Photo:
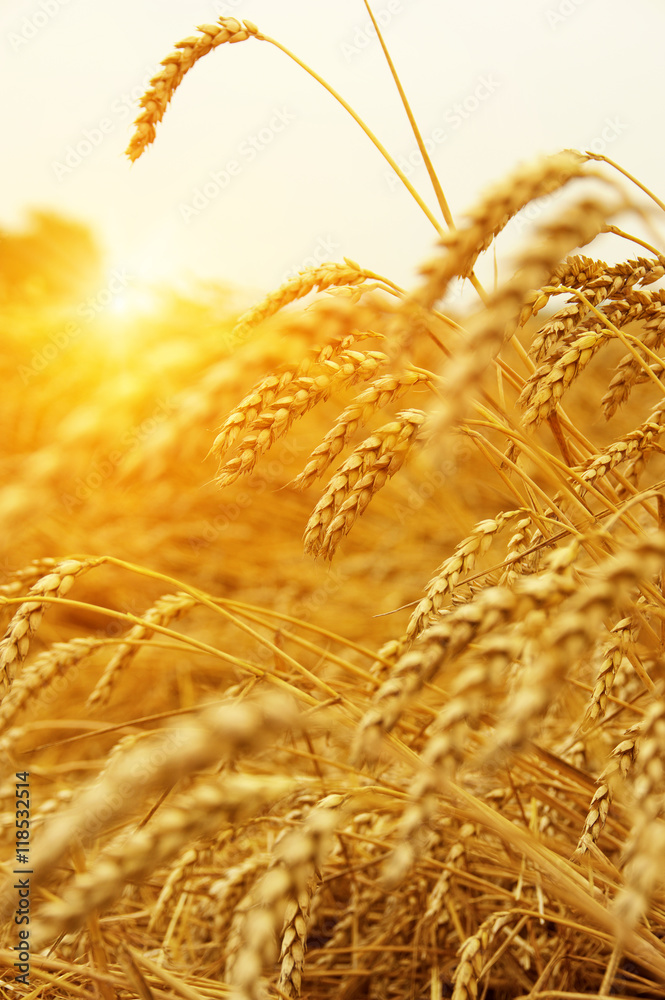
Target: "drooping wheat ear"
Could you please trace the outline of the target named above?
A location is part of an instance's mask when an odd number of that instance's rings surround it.
[[[535,426],[553,412],[563,395],[601,347],[617,335],[594,316],[575,328],[575,338],[559,358],[548,357],[544,364],[530,377],[520,395],[518,402],[525,410],[522,423],[527,427]],[[658,291],[654,293],[632,288],[619,302],[612,301],[599,310],[614,327],[621,328],[634,320],[645,317],[647,308],[652,307],[645,328],[643,343],[652,350],[658,348],[665,334],[665,293]],[[632,383],[644,370],[631,354],[620,363],[620,369],[613,381],[613,391],[605,397],[613,413],[616,408],[608,397],[627,397]]]
[[[3,700],[0,709],[0,732],[4,732],[31,698],[37,699],[52,684],[56,677],[62,677],[96,649],[105,645],[105,639],[79,637],[64,643],[54,643],[52,647],[37,656],[30,666],[22,671]],[[0,745],[4,745],[4,739]]]
[[[89,707],[101,707],[107,703],[113,688],[117,683],[122,672],[130,665],[140,648],[136,642],[152,637],[153,631],[150,627],[151,624],[166,626],[172,621],[193,608],[197,603],[196,599],[184,592],[173,595],[167,595],[157,600],[154,606],[146,611],[143,616],[143,623],[132,627],[127,634],[126,641],[121,644],[109,661],[102,676],[89,696],[87,703]]]
[[[360,722],[354,748],[355,759],[375,758],[380,750],[382,733],[391,731],[402,714],[408,702],[426,683],[431,682],[444,665],[457,658],[468,649],[470,643],[512,622],[523,622],[531,612],[544,611],[551,612],[577,591],[579,586],[571,569],[578,551],[578,544],[574,542],[569,546],[557,549],[552,555],[550,566],[537,576],[518,577],[512,587],[493,587],[483,590],[470,601],[447,613],[441,622],[424,631],[409,650],[401,656],[373,698],[373,703]],[[645,559],[654,560],[662,549],[665,556],[665,538],[655,535],[628,555],[628,570],[620,559],[607,571],[615,582],[614,596],[624,577],[646,567]],[[594,606],[591,595],[589,601],[590,608]]]
[[[665,828],[662,821],[664,806],[665,782],[665,699],[659,697],[650,707],[640,727],[639,747],[634,769],[633,790],[636,801],[633,824],[626,848],[626,862],[624,867],[625,887],[616,897],[614,909],[625,928],[633,927],[645,914],[652,898],[663,881],[662,859],[665,848]]]
[[[5,691],[12,685],[17,665],[24,660],[28,652],[31,637],[39,627],[47,604],[44,598],[53,597],[64,597],[70,590],[76,578],[94,566],[100,565],[103,560],[92,558],[84,560],[68,559],[56,564],[53,570],[33,584],[27,594],[28,600],[21,604],[11,620],[3,638],[0,642],[0,693]]]
[[[568,288],[576,288],[583,292],[588,301],[595,306],[606,300],[617,300],[637,284],[645,286],[661,278],[665,270],[660,260],[641,258],[608,266],[604,261],[592,261],[584,257],[573,257],[564,262],[565,267],[554,274],[553,279],[547,282],[551,290],[543,290],[536,294],[540,305],[541,297],[547,300],[555,293],[555,287],[559,285],[558,292],[563,292]],[[557,345],[562,341],[568,342],[573,332],[588,312],[587,306],[575,296],[567,305],[553,316],[535,335],[528,353],[535,361],[541,361],[555,352]]]
[[[638,750],[638,743],[642,729],[642,723],[627,731],[624,739],[615,747],[610,756],[610,760],[597,780],[597,788],[592,798],[576,849],[572,856],[572,860],[579,860],[596,845],[607,820],[610,806],[618,785],[626,780],[634,765]]]
[[[502,348],[512,337],[517,328],[525,298],[534,287],[540,287],[545,277],[572,248],[585,245],[601,231],[610,209],[594,201],[584,200],[563,212],[552,222],[540,227],[536,241],[525,249],[520,257],[516,274],[489,297],[484,308],[466,324],[468,336],[457,353],[444,367],[443,376],[446,383],[445,396],[435,424],[436,433],[442,434],[462,415],[469,404],[473,389]]]
[[[353,754],[354,759],[359,761],[366,757],[373,760],[379,753],[382,733],[391,731],[399,719],[409,699],[421,689],[424,684],[432,680],[447,661],[463,651],[479,635],[511,620],[515,614],[519,603],[516,594],[498,588],[491,588],[482,592],[474,602],[450,612],[442,622],[427,629],[418,639],[412,648],[400,657],[386,680],[374,695],[372,707],[367,711],[360,723]]]
[[[378,336],[374,334],[363,334],[359,332],[337,339],[330,343],[311,349],[299,364],[281,369],[260,379],[228,416],[213,443],[210,453],[221,459],[234,444],[241,432],[252,427],[262,412],[266,410],[287,391],[294,388],[293,383],[300,378],[315,377],[326,372],[325,364],[352,350],[357,341]]]
[[[262,994],[260,984],[263,967],[276,959],[275,934],[281,929],[279,989],[290,998],[300,997],[309,910],[312,894],[321,879],[321,868],[326,855],[331,834],[339,820],[338,809],[342,796],[331,796],[331,808],[324,800],[320,808],[314,809],[301,829],[285,832],[276,844],[273,864],[247,898],[245,912],[239,912],[240,920],[236,929],[238,945],[229,949],[225,977],[231,985],[238,1000],[259,1000]]]
[[[510,587],[525,569],[525,562],[529,559],[524,553],[530,548],[533,539],[532,518],[528,515],[516,523],[515,529],[506,546],[506,556],[503,564],[504,568],[498,582],[500,586]]]
[[[470,729],[477,724],[493,693],[505,688],[511,665],[519,659],[524,639],[515,631],[511,636],[493,635],[480,639],[471,661],[464,662],[450,689],[449,699],[433,724],[430,737],[421,755],[422,764],[410,790],[409,803],[400,821],[397,833],[399,842],[384,865],[384,878],[388,886],[393,887],[405,879],[427,846],[427,828],[438,820],[440,811],[439,794],[446,782],[453,778],[458,767],[468,750]]]
[[[323,362],[321,374],[298,377],[286,386],[286,392],[273,401],[253,419],[248,428],[252,433],[245,436],[238,445],[239,454],[224,464],[219,471],[216,481],[220,487],[228,486],[243,475],[251,472],[259,459],[277,440],[286,434],[295,420],[303,416],[316,405],[326,399],[336,390],[373,377],[376,372],[388,360],[385,354],[373,351],[368,352],[346,351],[336,359]]]
[[[524,326],[530,319],[538,314],[548,303],[553,295],[565,292],[566,288],[575,287],[584,287],[597,276],[603,273],[606,266],[602,261],[598,261],[583,255],[573,255],[560,262],[546,281],[546,288],[533,290],[526,296],[524,307],[520,315],[519,325]],[[531,355],[539,333],[533,340],[529,354]]]
[[[511,699],[505,714],[501,719],[492,740],[493,745],[486,755],[496,766],[504,753],[517,751],[531,735],[535,727],[556,699],[569,668],[596,642],[605,617],[615,609],[628,594],[629,588],[646,580],[659,568],[665,555],[665,535],[658,533],[601,564],[589,581],[588,588],[573,596],[549,625],[542,630],[538,656],[524,675],[519,688]]]
[[[201,850],[187,847],[180,855],[174,863],[166,879],[151,915],[148,927],[149,932],[155,929],[168,905],[176,897],[185,889],[193,868],[200,860]]]
[[[519,914],[503,911],[493,914],[482,923],[476,932],[463,943],[458,952],[459,960],[453,979],[454,985],[452,995],[452,1000],[476,1000],[478,995],[479,979],[488,958],[488,952],[491,945],[502,929],[508,924],[518,918]]]
[[[437,929],[447,926],[450,919],[449,906],[454,905],[451,896],[451,889],[455,876],[455,872],[466,867],[467,857],[467,841],[476,836],[477,830],[473,823],[465,823],[461,827],[445,858],[445,868],[434,884],[428,896],[427,904],[423,918],[423,929],[431,928],[435,942]]]
[[[429,382],[429,376],[423,372],[415,371],[406,371],[400,374],[389,374],[381,376],[358,395],[336,420],[334,425],[324,438],[322,443],[313,451],[306,467],[293,481],[292,485],[300,489],[310,486],[330,465],[345,447],[357,428],[368,422],[373,414],[399,398],[412,387]]]
[[[44,906],[38,913],[34,934],[40,948],[53,940],[60,932],[77,929],[92,910],[105,907],[121,894],[127,882],[140,881],[179,851],[183,845],[217,832],[222,824],[237,824],[257,813],[264,806],[277,800],[293,788],[295,779],[274,775],[263,777],[230,774],[201,782],[170,807],[158,812],[150,823],[132,835],[131,840],[100,854],[90,872],[77,876],[58,901]]]
[[[443,606],[446,596],[453,591],[462,576],[472,571],[478,558],[488,551],[502,528],[519,514],[518,510],[502,512],[492,519],[483,520],[476,525],[470,535],[457,545],[453,554],[441,564],[428,584],[425,597],[418,604],[412,614],[407,627],[406,638],[410,641],[414,639],[433,622]]]
[[[214,915],[214,927],[216,938],[228,942],[231,936],[227,931],[241,900],[249,894],[250,886],[255,885],[258,873],[264,874],[270,862],[270,855],[258,851],[247,857],[241,862],[224,871],[223,876],[212,884],[208,890]]]
[[[626,402],[634,385],[644,380],[646,376],[644,368],[635,357],[629,354],[623,357],[617,367],[617,371],[610,383],[609,389],[600,402],[607,420],[614,415],[618,407]],[[655,353],[661,348],[665,337],[665,292],[661,289],[651,293],[644,292],[639,302],[643,306],[644,310],[639,317],[644,323],[644,331],[640,337],[641,345]],[[662,367],[658,365],[657,374],[662,373]],[[633,293],[633,297],[637,295],[636,289]],[[637,353],[641,353],[638,344]]]
[[[73,838],[86,842],[101,835],[111,825],[138,807],[153,790],[172,786],[180,779],[218,762],[264,747],[269,739],[296,723],[292,705],[282,697],[271,697],[256,703],[232,701],[221,706],[203,709],[191,720],[183,721],[158,735],[151,734],[126,753],[118,756],[94,784],[81,793],[72,811],[55,817],[46,827],[31,856],[34,885],[46,878],[70,847]],[[11,894],[4,885],[0,889],[0,915],[3,905],[11,904]]]
[[[369,280],[380,280],[380,276],[371,271],[363,269],[354,261],[344,257],[344,263],[329,262],[302,270],[293,278],[287,281],[240,317],[233,331],[232,337],[237,340],[243,340],[251,330],[269,317],[274,315],[287,305],[307,295],[315,289],[322,291],[332,287],[352,287],[360,285]]]
[[[634,647],[638,631],[635,622],[630,618],[623,618],[612,628],[612,634],[616,636],[616,640],[610,645],[606,651],[580,728],[582,732],[586,732],[603,719],[606,711],[608,698],[611,692],[617,672],[628,650]]]
[[[177,43],[175,51],[162,60],[163,69],[150,80],[151,86],[141,99],[140,104],[143,110],[135,121],[136,129],[125,152],[132,162],[140,157],[148,145],[155,140],[156,126],[162,119],[169,103],[185,75],[197,61],[213,49],[226,42],[240,42],[258,34],[258,29],[249,21],[241,22],[231,17],[220,17],[217,25],[199,25],[200,35],[188,37]]]
[[[50,571],[57,565],[57,560],[51,556],[46,558],[33,560],[29,565],[18,570],[8,571],[4,574],[10,577],[8,581],[0,585],[0,595],[11,597],[17,596],[26,591],[36,581]]]
[[[531,165],[520,167],[509,179],[492,189],[469,214],[467,223],[444,235],[440,241],[445,251],[423,269],[425,281],[415,295],[416,301],[429,309],[444,295],[448,285],[455,276],[469,277],[479,256],[491,243],[494,238],[519,211],[533,200],[557,190],[573,178],[584,174],[584,157],[573,151],[566,151],[542,159]],[[542,280],[530,287],[540,287]],[[557,260],[546,274],[551,273]]]
[[[331,480],[322,498],[316,506],[306,526],[304,538],[306,552],[331,559],[340,541],[351,529],[355,521],[364,511],[374,496],[401,467],[426,418],[424,412],[417,410],[406,410],[397,414],[396,419],[380,428],[357,447]]]
[[[659,400],[646,420],[623,437],[609,445],[602,454],[595,456],[579,467],[580,477],[587,483],[592,484],[597,478],[605,476],[610,470],[627,461],[631,461],[631,470],[627,475],[636,476],[643,468],[649,456],[660,448],[660,438],[665,431],[665,400]]]

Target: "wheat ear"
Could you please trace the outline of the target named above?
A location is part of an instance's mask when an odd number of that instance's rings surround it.
[[[43,947],[61,932],[77,928],[91,911],[105,907],[122,892],[126,883],[143,879],[179,851],[182,846],[200,837],[216,833],[221,824],[237,824],[250,817],[266,805],[275,801],[293,788],[293,779],[272,775],[268,778],[245,775],[227,775],[221,780],[217,778],[200,784],[171,807],[159,812],[152,823],[134,834],[129,842],[101,854],[90,872],[77,876],[58,902],[47,904],[39,912],[34,930],[35,947]]]
[[[29,649],[31,637],[39,627],[49,597],[64,597],[70,590],[76,578],[94,566],[98,565],[104,560],[91,558],[84,560],[70,559],[60,562],[54,566],[51,572],[42,577],[31,586],[27,596],[28,600],[20,605],[13,617],[0,644],[0,690],[5,691],[12,685],[17,665],[25,659]]]
[[[340,541],[350,530],[358,516],[362,514],[374,496],[401,467],[416,438],[418,432],[426,418],[421,410],[405,410],[398,414],[395,420],[383,426],[358,446],[332,479],[309,519],[305,532],[305,551],[316,556],[321,555],[331,559]]]
[[[187,37],[176,44],[176,50],[160,62],[163,67],[150,81],[150,87],[139,102],[143,110],[135,122],[136,129],[125,152],[132,162],[139,158],[147,147],[155,140],[156,126],[161,121],[172,98],[187,72],[205,55],[225,42],[239,42],[257,34],[257,27],[248,21],[241,22],[231,17],[220,17],[217,25],[203,25],[199,27],[200,35]]]

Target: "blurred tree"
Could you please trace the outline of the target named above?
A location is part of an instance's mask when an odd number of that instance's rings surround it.
[[[30,213],[28,225],[23,232],[11,232],[0,227],[0,302],[24,302],[28,300],[31,304],[65,302],[78,298],[100,278],[102,261],[101,252],[93,235],[87,226],[46,210],[34,210]]]

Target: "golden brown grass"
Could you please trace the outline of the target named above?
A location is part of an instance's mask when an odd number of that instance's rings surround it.
[[[146,376],[129,391],[119,362],[92,366],[80,346],[52,362],[47,381],[30,384],[31,429],[3,454],[3,701],[0,711],[3,762],[2,987],[7,996],[186,998],[316,998],[665,996],[663,647],[665,528],[661,447],[663,292],[651,286],[665,275],[662,253],[610,263],[593,254],[596,235],[613,231],[621,248],[633,238],[609,223],[615,212],[643,211],[643,188],[619,187],[617,164],[567,150],[520,168],[445,235],[412,293],[349,260],[307,271],[219,331],[220,295],[206,305],[169,301],[166,315],[135,335],[145,344]],[[184,73],[219,41],[265,39],[251,23],[225,18],[179,46],[145,99],[130,157],[139,157]],[[31,985],[15,981],[15,774],[31,772]],[[570,185],[571,200],[543,219],[492,291],[483,290],[473,268],[517,213],[534,199]],[[445,291],[469,278],[481,300],[464,315],[448,315]],[[30,344],[15,338],[15,368],[50,327],[36,314]],[[215,483],[204,484],[200,461],[209,450],[223,465]],[[283,308],[314,291],[317,305],[302,313]],[[192,347],[192,317],[202,334]],[[108,446],[110,426],[122,449]]]

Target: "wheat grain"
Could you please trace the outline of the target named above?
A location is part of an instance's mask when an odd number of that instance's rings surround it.
[[[608,343],[615,334],[595,318],[576,328],[577,336],[560,358],[550,358],[528,380],[517,402],[525,408],[523,424],[528,427],[536,425],[552,413],[565,392],[601,347]],[[646,309],[650,307],[643,343],[652,349],[658,348],[665,333],[665,319],[661,317],[662,305],[659,292],[651,293],[636,289],[625,294],[625,298],[604,307],[600,310],[614,326],[620,328],[645,314]],[[632,384],[641,372],[641,368],[635,358],[630,355],[620,363],[619,370],[613,380],[610,392],[604,397],[606,414],[612,414],[621,400],[627,397]]]
[[[616,641],[607,649],[594,686],[590,701],[585,713],[581,728],[583,732],[597,724],[605,715],[608,698],[611,692],[616,674],[628,650],[634,646],[637,635],[637,630],[631,618],[624,618],[613,627],[612,632],[617,635]]]
[[[598,307],[605,300],[619,300],[637,284],[644,286],[658,280],[665,271],[660,261],[642,258],[610,266],[602,261],[595,261],[582,257],[568,258],[559,269],[555,269],[551,282],[552,290],[543,294],[546,299],[558,291],[562,292],[569,288],[576,288],[582,292],[589,303]],[[543,326],[534,337],[529,352],[531,357],[539,361],[554,353],[556,345],[564,339],[569,345],[569,339],[588,312],[588,307],[576,296]]]
[[[595,642],[605,616],[620,603],[630,586],[648,577],[665,553],[665,536],[659,535],[638,544],[633,551],[628,550],[615,560],[607,560],[586,590],[572,598],[559,614],[543,632],[538,657],[526,675],[495,732],[491,754],[495,763],[501,759],[501,753],[509,750],[513,752],[522,746],[555,698],[572,664]]]
[[[63,817],[56,817],[46,828],[31,857],[35,885],[52,871],[66,852],[75,837],[86,843],[90,838],[99,836],[113,823],[125,816],[141,802],[143,797],[156,788],[169,787],[178,780],[222,760],[263,746],[270,736],[295,723],[291,704],[282,697],[264,698],[260,704],[233,702],[199,711],[194,719],[158,737],[151,735],[129,751],[118,756],[94,784],[80,795],[73,812]],[[0,887],[0,906],[8,904],[7,887]]]
[[[482,973],[484,965],[487,959],[487,952],[494,939],[505,926],[515,919],[515,915],[505,911],[501,911],[489,916],[480,926],[477,931],[462,944],[458,953],[459,961],[454,974],[454,986],[452,994],[452,1000],[476,1000],[478,993],[478,981]]]
[[[441,241],[445,253],[422,269],[426,280],[416,294],[417,302],[429,309],[444,294],[451,280],[457,275],[467,277],[471,275],[476,260],[516,213],[533,200],[556,190],[583,173],[583,158],[575,152],[567,151],[540,160],[534,164],[520,168],[505,182],[492,189],[469,214],[469,223],[444,236]],[[541,285],[539,281],[531,284],[530,288]]]
[[[149,625],[154,624],[165,626],[196,606],[197,600],[190,595],[185,593],[164,596],[144,613],[142,623],[132,627],[127,634],[126,641],[122,642],[106,666],[102,676],[89,696],[87,704],[91,707],[95,706],[100,707],[108,702],[113,688],[118,682],[121,673],[130,665],[140,648],[137,643],[150,638],[153,632]]]
[[[305,530],[305,551],[316,556],[321,555],[331,559],[337,546],[388,479],[400,469],[425,420],[425,413],[417,410],[406,410],[397,414],[396,419],[383,426],[358,446],[329,483],[327,489],[311,515]]]
[[[643,292],[639,301],[631,311],[636,314],[638,305],[643,305],[643,311],[639,318],[644,321],[644,332],[641,337],[641,343],[651,351],[659,350],[665,337],[665,291],[660,290],[650,293]],[[610,383],[609,389],[601,401],[601,405],[607,419],[614,415],[618,407],[626,402],[634,385],[638,383],[643,374],[643,366],[631,355],[627,355],[619,363],[617,370]]]
[[[330,465],[345,447],[359,426],[367,423],[373,414],[399,398],[412,387],[429,381],[429,377],[424,373],[415,371],[408,371],[398,375],[390,374],[382,375],[358,395],[336,420],[334,425],[324,438],[322,443],[314,449],[305,468],[292,482],[295,487],[301,489],[311,485]]]
[[[355,262],[345,258],[344,264],[329,262],[302,270],[294,278],[290,279],[240,317],[233,333],[235,339],[244,340],[251,330],[289,304],[309,294],[314,290],[323,291],[330,288],[351,287],[361,285],[371,279],[380,279],[379,275],[361,268]]]
[[[476,525],[470,535],[457,545],[453,554],[440,565],[427,586],[426,595],[417,605],[408,623],[405,638],[410,641],[417,637],[422,631],[432,623],[441,610],[446,596],[453,591],[462,576],[473,570],[477,559],[490,549],[497,535],[503,527],[518,515],[519,511],[500,512],[495,518],[482,521]]]
[[[105,645],[104,639],[86,638],[80,637],[65,643],[56,643],[49,649],[40,654],[28,668],[24,669],[16,679],[0,705],[0,732],[4,732],[31,698],[37,700],[36,696],[43,692],[52,684],[56,677],[61,677],[95,650]],[[6,736],[0,745],[7,748],[12,744]]]
[[[134,162],[154,140],[156,135],[156,125],[161,121],[174,94],[186,74],[199,59],[221,44],[243,41],[257,34],[257,29],[250,21],[241,22],[231,17],[220,17],[217,25],[203,25],[199,27],[200,35],[188,37],[175,44],[176,50],[162,60],[162,69],[150,80],[150,87],[141,99],[140,106],[144,109],[135,121],[135,130],[125,154]]]
[[[64,597],[70,590],[76,578],[91,568],[100,564],[104,560],[90,558],[84,560],[70,559],[57,563],[50,572],[32,584],[27,594],[28,600],[20,605],[14,615],[0,643],[0,690],[5,691],[12,685],[17,665],[24,660],[28,652],[31,637],[39,627],[49,597]]]
[[[286,393],[273,401],[267,409],[261,411],[249,426],[249,431],[256,431],[245,436],[238,445],[239,454],[221,467],[217,476],[217,483],[221,488],[230,485],[243,475],[251,472],[259,459],[276,441],[287,433],[295,420],[303,416],[316,405],[329,397],[332,392],[338,389],[372,377],[387,360],[385,355],[380,352],[368,352],[346,351],[335,360],[330,360],[322,364],[324,373],[313,376],[302,376],[293,380],[289,385]]]

